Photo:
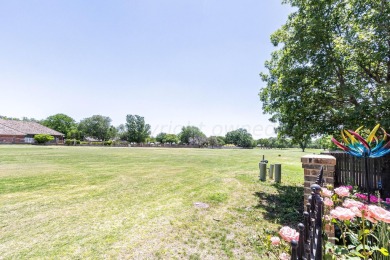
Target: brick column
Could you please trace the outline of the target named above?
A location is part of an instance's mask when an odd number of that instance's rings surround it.
[[[328,155],[316,155],[306,155],[301,157],[302,166],[304,169],[304,205],[306,211],[306,205],[308,197],[311,193],[310,186],[315,183],[320,172],[321,165],[323,168],[323,172],[324,186],[328,184],[334,185],[334,174],[336,162],[336,158],[332,156]],[[325,231],[329,237],[334,237],[334,225],[325,225]],[[330,242],[334,243],[333,239],[329,239]]]
[[[334,174],[336,162],[336,158],[330,155],[324,155],[322,154],[318,155],[315,154],[311,155],[306,155],[301,157],[302,166],[304,169],[304,205],[306,205],[308,196],[311,194],[310,185],[314,184],[320,172],[321,165],[323,168],[323,177],[325,181],[324,185],[329,184],[334,185]]]

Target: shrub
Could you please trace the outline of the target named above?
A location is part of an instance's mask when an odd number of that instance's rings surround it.
[[[48,142],[54,140],[54,137],[50,135],[46,134],[36,134],[38,135],[34,135],[34,140],[39,144],[43,144]]]
[[[334,226],[336,231],[335,243],[330,242],[327,234],[323,233],[324,245],[323,243],[324,259],[388,259],[390,246],[390,211],[386,210],[390,207],[390,198],[382,199],[378,196],[370,195],[371,204],[367,204],[368,195],[354,192],[352,186],[342,186],[331,191],[326,188],[322,188],[323,204],[324,215],[322,221],[324,228]],[[268,246],[269,254],[276,256],[282,253],[290,250],[289,244],[292,238],[298,242],[299,237],[295,230],[285,227],[278,233],[285,242],[281,243],[276,243],[278,237],[267,237],[265,242]],[[283,260],[288,258],[279,258]]]
[[[104,146],[111,146],[113,142],[110,140],[106,141],[104,141]]]
[[[69,146],[72,145],[79,145],[80,144],[80,140],[71,139],[67,139],[65,142],[65,144]]]

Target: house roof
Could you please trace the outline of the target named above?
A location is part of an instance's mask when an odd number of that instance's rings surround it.
[[[64,134],[54,130],[35,122],[20,121],[12,120],[8,120],[0,119],[0,134],[3,135],[28,135],[43,134],[47,134],[57,136],[64,136]]]

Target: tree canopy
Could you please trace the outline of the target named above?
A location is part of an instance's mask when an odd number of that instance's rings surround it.
[[[222,136],[210,136],[208,139],[208,144],[213,148],[217,146],[217,147],[225,145],[225,138]]]
[[[140,143],[144,143],[148,137],[150,137],[151,132],[150,129],[150,125],[145,123],[145,118],[138,115],[127,115],[126,118],[126,130],[125,134],[127,141],[132,142]]]
[[[68,116],[64,114],[60,113],[48,117],[44,120],[42,122],[43,125],[66,135],[73,130],[77,125],[75,120],[69,116]]]
[[[225,138],[225,142],[229,144],[233,144],[237,146],[247,148],[252,147],[253,143],[253,139],[251,134],[246,131],[248,130],[241,128],[238,129],[233,131],[231,131],[227,133]]]
[[[92,117],[86,118],[80,121],[79,126],[79,130],[85,134],[85,136],[91,137],[102,141],[108,140],[116,134],[113,131],[115,128],[111,126],[111,118],[100,115],[93,115]]]
[[[173,134],[169,134],[162,132],[156,136],[156,141],[163,144],[168,143],[178,143],[179,139],[178,139],[177,135]]]
[[[278,134],[292,137],[292,141],[305,147],[305,142],[315,136],[327,134],[333,134],[343,127],[354,129],[361,125],[369,126],[379,122],[388,129],[390,125],[390,91],[390,2],[385,0],[337,0],[321,1],[299,0],[284,0],[297,9],[288,18],[287,22],[271,36],[271,41],[278,49],[273,52],[270,60],[265,63],[268,73],[261,73],[262,80],[267,84],[260,92],[260,97],[264,112],[272,115],[270,120],[279,123]]]
[[[207,141],[206,135],[197,127],[195,126],[185,126],[187,127],[182,127],[182,129],[180,133],[179,134],[179,138],[181,143],[186,144],[202,145],[206,143]]]

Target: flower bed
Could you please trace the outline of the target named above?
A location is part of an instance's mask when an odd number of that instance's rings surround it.
[[[370,198],[371,204],[367,204],[367,195],[365,194],[354,192],[352,186],[342,186],[335,189],[329,187],[321,189],[321,194],[323,205],[322,230],[334,230],[335,236],[330,238],[326,232],[322,232],[323,244],[323,259],[390,259],[388,251],[390,248],[390,225],[389,197],[384,200],[372,194]],[[281,259],[293,259],[291,256],[290,243],[295,245],[299,238],[299,234],[295,229],[288,227],[282,227],[279,232],[278,236],[269,237],[270,252]]]

